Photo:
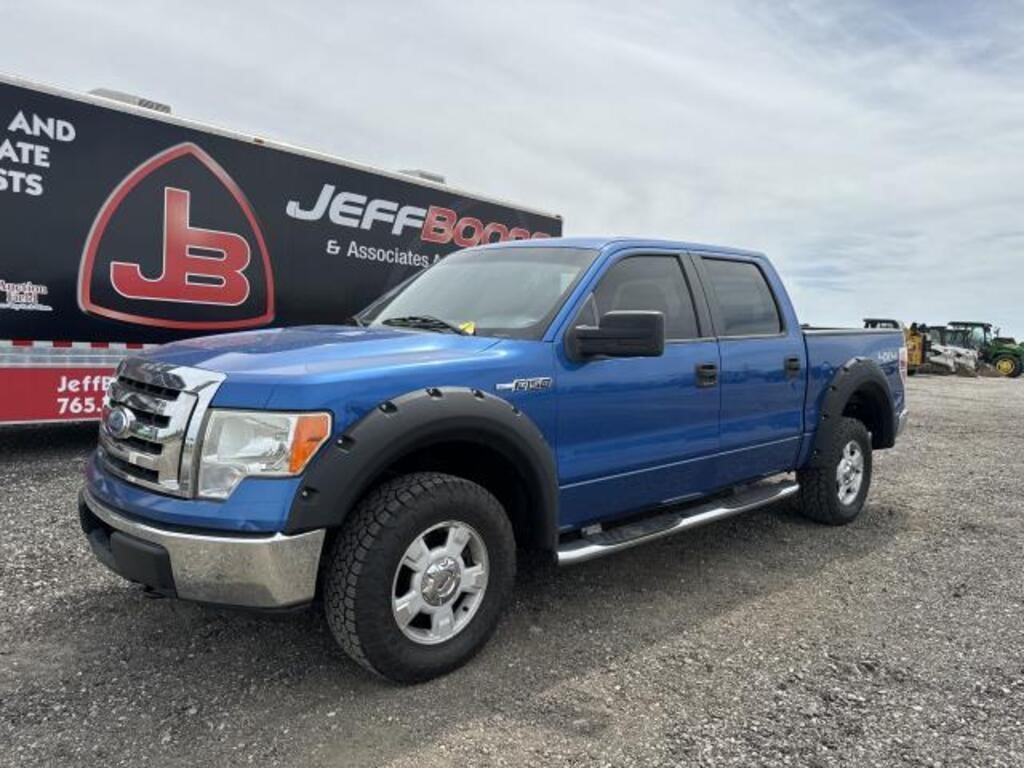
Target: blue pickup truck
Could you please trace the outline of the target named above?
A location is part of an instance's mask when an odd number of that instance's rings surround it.
[[[861,513],[871,480],[872,451],[892,447],[906,422],[906,352],[900,331],[801,328],[778,274],[760,253],[680,242],[628,239],[552,239],[504,243],[459,251],[393,289],[344,325],[261,330],[175,342],[124,361],[106,396],[98,449],[88,465],[79,507],[82,527],[97,557],[116,573],[169,597],[261,609],[291,609],[320,601],[337,642],[365,668],[400,682],[424,681],[465,663],[491,636],[513,587],[517,549],[538,548],[563,564],[578,563],[788,498],[822,524],[845,525]]]

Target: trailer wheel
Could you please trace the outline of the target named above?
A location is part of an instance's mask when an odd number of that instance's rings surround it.
[[[515,579],[515,545],[511,524],[502,506],[485,488],[462,478],[434,472],[406,475],[379,485],[358,506],[334,539],[325,567],[324,606],[328,624],[337,642],[353,659],[372,672],[400,683],[418,682],[442,675],[464,664],[485,644],[495,629]]]
[[[832,525],[844,525],[855,520],[862,510],[870,487],[872,466],[871,438],[863,423],[855,419],[843,417],[827,442],[806,467],[798,471],[798,481],[800,485],[799,507],[803,515],[820,523]]]

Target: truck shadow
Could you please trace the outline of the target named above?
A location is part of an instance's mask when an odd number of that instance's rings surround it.
[[[102,588],[74,589],[34,614],[32,635],[11,648],[11,657],[36,660],[19,672],[18,689],[58,710],[47,727],[87,728],[111,755],[134,737],[115,721],[94,715],[123,704],[128,690],[133,728],[153,728],[153,760],[160,762],[160,744],[190,743],[212,763],[227,761],[236,742],[248,743],[258,757],[286,753],[293,764],[333,764],[344,754],[348,764],[379,764],[444,741],[451,728],[496,715],[530,728],[559,728],[594,738],[609,725],[608,708],[553,694],[552,690],[615,666],[669,640],[684,653],[690,640],[718,617],[884,548],[906,523],[906,512],[876,503],[859,522],[840,530],[812,525],[780,505],[562,571],[532,557],[522,563],[512,605],[496,636],[475,661],[443,679],[404,689],[368,676],[337,649],[318,611],[275,618],[145,597],[141,590],[104,575]],[[74,681],[90,694],[86,701],[53,684],[55,678]],[[97,568],[83,543],[69,570]],[[7,686],[0,676],[0,699]]]

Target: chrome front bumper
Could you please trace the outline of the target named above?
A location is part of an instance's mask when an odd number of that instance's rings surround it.
[[[147,583],[158,590],[188,600],[263,609],[284,608],[308,603],[314,598],[319,560],[325,536],[323,528],[289,537],[279,533],[268,535],[213,535],[189,533],[157,527],[128,518],[95,499],[89,492],[84,490],[80,498],[83,525],[95,554],[105,565],[126,578]],[[161,577],[168,564],[170,573]],[[99,525],[89,518],[90,514],[99,521]]]

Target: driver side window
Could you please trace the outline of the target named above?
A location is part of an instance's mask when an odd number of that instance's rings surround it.
[[[700,334],[692,296],[679,260],[673,256],[632,256],[624,259],[611,267],[582,308],[575,324],[597,325],[599,318],[608,312],[622,310],[662,311],[665,317],[666,340],[682,340],[699,338]]]

